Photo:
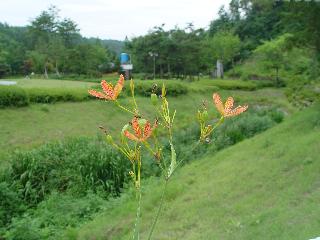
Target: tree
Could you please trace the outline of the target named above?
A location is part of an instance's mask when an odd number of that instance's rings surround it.
[[[285,32],[292,33],[294,38],[299,44],[304,45],[308,45],[315,49],[320,57],[320,30],[320,1],[291,1],[284,4],[284,9],[282,15],[281,24]]]
[[[211,52],[213,57],[217,62],[217,76],[223,78],[223,64],[224,64],[230,61],[233,63],[234,57],[238,54],[239,54],[241,44],[240,40],[238,36],[229,31],[222,31],[217,33],[213,36],[214,37],[209,39],[209,44],[211,48]]]
[[[150,56],[149,52],[157,53],[156,62],[156,72],[159,73],[160,77],[169,77],[174,76],[180,78],[184,78],[188,76],[191,78],[195,75],[207,69],[206,53],[206,45],[204,40],[206,34],[203,29],[194,29],[193,24],[189,24],[183,29],[176,27],[168,31],[163,30],[163,26],[155,27],[147,35],[138,37],[126,42],[126,49],[131,55],[136,71],[153,73],[153,60]]]
[[[271,68],[275,70],[275,85],[278,86],[280,85],[279,72],[280,67],[284,65],[285,63],[285,58],[284,53],[291,48],[290,42],[290,38],[291,40],[293,36],[292,34],[285,34],[272,41],[265,41],[263,44],[256,48],[257,49],[253,52],[259,57],[260,57],[259,62],[268,68]]]

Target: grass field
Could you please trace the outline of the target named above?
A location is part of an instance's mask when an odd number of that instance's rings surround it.
[[[29,148],[49,141],[67,137],[82,136],[93,136],[99,133],[98,126],[102,125],[112,132],[121,128],[126,122],[129,115],[118,111],[112,103],[107,103],[100,101],[95,100],[78,103],[35,104],[28,107],[20,108],[16,108],[0,109],[0,161],[5,159],[10,151],[21,148]],[[235,96],[237,103],[250,103],[252,106],[256,104],[263,105],[272,105],[276,107],[280,107],[287,112],[293,111],[281,90],[271,89],[262,89],[255,91],[219,91],[225,98],[230,95]],[[208,92],[201,94],[197,94],[193,93],[175,98],[169,98],[173,108],[177,109],[177,119],[176,123],[179,128],[185,126],[190,122],[195,120],[195,114],[202,101],[206,99],[211,109],[214,109],[212,102],[212,92]],[[145,97],[138,97],[137,101],[144,107],[146,115],[150,114],[153,108],[150,103],[150,99]],[[127,99],[120,100],[126,105],[130,104]]]
[[[281,124],[268,131],[220,152],[214,156],[207,156],[184,167],[174,177],[170,184],[163,213],[157,226],[153,239],[289,239],[309,239],[320,235],[319,206],[320,190],[319,186],[320,180],[319,174],[320,168],[319,146],[320,124],[320,105],[296,114]],[[130,239],[136,205],[133,194],[128,193],[110,203],[105,212],[79,229],[69,229],[66,233],[67,239]],[[142,239],[146,239],[161,193],[161,183],[156,179],[152,179],[144,184],[142,207]]]
[[[210,117],[216,117],[215,108],[212,103],[212,92],[218,91],[225,100],[229,95],[235,98],[236,104],[249,104],[249,109],[269,107],[279,108],[288,116],[284,123],[262,134],[213,155],[208,155],[200,159],[195,159],[180,170],[174,178],[168,190],[167,202],[153,239],[307,239],[320,235],[316,231],[320,226],[316,204],[320,195],[318,174],[320,166],[317,150],[320,146],[316,140],[320,130],[319,115],[319,105],[302,113],[296,114],[297,110],[288,102],[283,89],[263,88],[253,81],[221,80],[203,80],[183,83],[188,88],[187,92],[176,97],[169,97],[171,109],[177,110],[175,131],[188,128],[191,123],[195,121],[197,110],[206,99],[209,109]],[[5,169],[10,163],[10,153],[18,149],[31,149],[42,144],[71,137],[93,137],[101,133],[98,127],[102,125],[114,136],[132,116],[118,110],[112,103],[95,100],[86,100],[82,102],[55,102],[51,104],[33,103],[26,107],[0,109],[0,155],[1,169]],[[136,204],[133,196],[129,188],[120,198],[105,200],[104,211],[78,229],[70,227],[65,231],[65,239],[126,239],[130,238]],[[47,92],[59,91],[63,89],[84,91],[93,87],[98,83],[59,80],[25,79],[18,79],[18,86],[28,91],[38,89]],[[144,186],[142,239],[145,239],[154,212],[159,201],[161,185],[158,179],[152,178],[144,180]],[[135,99],[143,109],[142,114],[150,119],[154,117],[153,110],[149,97],[139,96]],[[128,97],[121,97],[118,101],[127,106],[132,105]],[[83,199],[83,206],[90,203]],[[72,204],[72,195],[68,201]],[[82,220],[77,226],[88,220]],[[118,79],[113,76],[113,83]],[[74,212],[78,208],[74,205]]]

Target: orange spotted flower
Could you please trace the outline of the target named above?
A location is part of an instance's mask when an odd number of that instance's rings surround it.
[[[151,135],[153,131],[157,126],[157,121],[155,121],[154,125],[152,128],[150,122],[143,119],[139,120],[138,119],[137,117],[134,117],[131,122],[131,126],[134,132],[134,134],[130,133],[128,130],[124,130],[123,134],[128,138],[131,140],[136,141],[142,142],[148,139]],[[139,124],[139,122],[144,122],[144,128],[142,129]],[[143,125],[142,123],[141,125]]]
[[[232,97],[228,97],[227,102],[226,100],[224,107],[219,95],[216,93],[214,93],[213,96],[213,100],[217,109],[223,117],[232,117],[238,115],[247,110],[248,106],[247,105],[243,106],[239,106],[233,109],[232,108],[234,103],[234,99]]]
[[[99,92],[94,90],[89,90],[89,94],[98,98],[108,100],[112,100],[112,101],[116,100],[122,89],[124,85],[124,76],[120,74],[120,78],[114,88],[111,83],[108,83],[104,80],[101,81],[101,85],[103,92]]]

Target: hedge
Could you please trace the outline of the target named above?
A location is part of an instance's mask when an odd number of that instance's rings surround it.
[[[0,89],[0,108],[13,106],[20,107],[29,105],[29,97],[25,90],[24,90],[21,88],[13,86],[1,86]]]
[[[165,83],[166,91],[167,96],[177,96],[187,94],[189,89],[186,85],[179,82],[173,80],[167,81],[155,80],[157,81],[142,80],[144,81],[135,81],[135,94],[137,95],[149,97],[154,90],[157,95],[161,95],[161,91],[163,82]],[[126,86],[125,90],[128,95],[130,95],[130,89],[129,82],[128,80]]]
[[[0,86],[0,108],[7,107],[21,107],[29,105],[29,103],[44,103],[67,102],[76,102],[85,101],[93,98],[88,94],[87,89],[74,89],[52,88],[30,88],[24,89],[19,87],[13,86]]]

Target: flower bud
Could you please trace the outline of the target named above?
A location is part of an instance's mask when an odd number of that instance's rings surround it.
[[[133,179],[135,175],[133,171],[129,171],[129,174]]]
[[[151,96],[151,103],[155,106],[156,106],[158,102],[158,98],[156,94],[154,93],[152,93]]]
[[[208,112],[206,110],[202,112],[202,119],[205,121],[209,120],[208,119]]]
[[[107,135],[106,138],[106,142],[110,144],[114,143],[113,142],[113,139],[111,135]]]

